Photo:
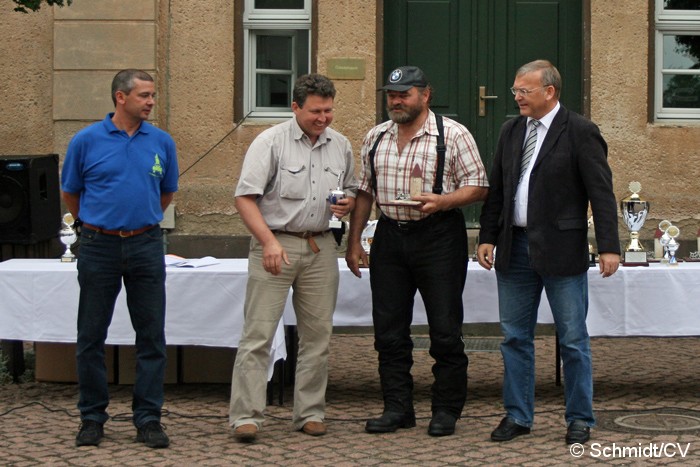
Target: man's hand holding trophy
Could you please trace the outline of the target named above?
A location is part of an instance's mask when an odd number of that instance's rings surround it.
[[[336,205],[341,200],[346,198],[346,193],[342,190],[341,186],[341,182],[344,172],[341,172],[338,176],[338,181],[337,188],[331,190],[327,198],[331,205]],[[329,229],[341,229],[343,226],[342,222],[333,212],[333,214],[329,223]]]

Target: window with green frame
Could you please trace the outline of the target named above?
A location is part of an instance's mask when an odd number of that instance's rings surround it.
[[[655,23],[655,54],[654,104],[655,121],[671,120],[700,120],[700,0],[656,0]]]
[[[311,0],[246,0],[243,18],[244,40],[244,114],[254,117],[288,117],[291,113],[292,90],[296,78],[310,71]]]

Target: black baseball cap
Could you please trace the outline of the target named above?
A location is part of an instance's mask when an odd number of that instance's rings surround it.
[[[382,90],[404,92],[415,86],[423,88],[428,86],[428,80],[424,73],[420,68],[413,66],[403,66],[395,69],[389,74],[386,85],[381,88]]]

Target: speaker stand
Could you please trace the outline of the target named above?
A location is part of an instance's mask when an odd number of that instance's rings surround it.
[[[15,383],[18,383],[20,378],[25,373],[25,365],[24,356],[23,341],[11,340],[2,340],[1,343],[2,352],[7,358],[7,363],[8,371],[11,375]]]

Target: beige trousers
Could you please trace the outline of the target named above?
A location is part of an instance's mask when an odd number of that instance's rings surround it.
[[[233,427],[251,423],[261,428],[264,418],[263,414],[266,404],[267,370],[272,340],[283,312],[290,287],[292,291],[292,302],[296,316],[299,340],[294,392],[293,426],[299,430],[308,421],[324,421],[325,397],[328,373],[327,365],[330,339],[332,332],[332,316],[335,308],[339,280],[338,259],[333,235],[329,232],[314,238],[320,250],[316,255],[311,250],[308,240],[278,233],[277,238],[288,255],[291,265],[283,265],[281,274],[275,276],[265,271],[262,265],[262,247],[254,238],[251,242],[251,249],[249,255],[249,272],[244,309],[245,325],[234,364],[229,415],[229,424]]]

